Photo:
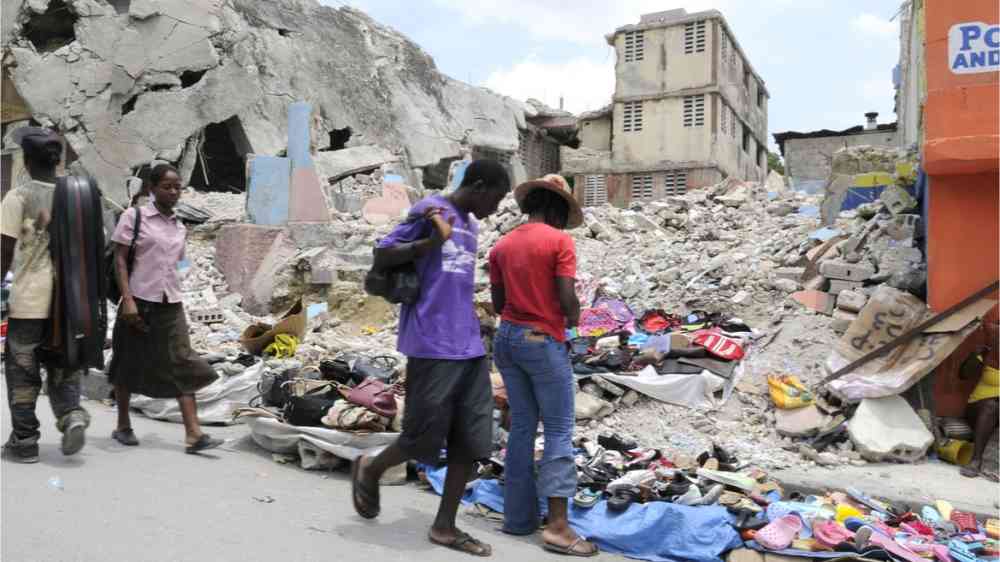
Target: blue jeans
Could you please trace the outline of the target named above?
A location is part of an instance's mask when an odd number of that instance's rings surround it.
[[[494,342],[494,358],[505,384],[511,412],[511,426],[505,463],[504,510],[504,531],[516,534],[531,534],[539,527],[538,497],[572,498],[576,491],[577,477],[572,445],[572,438],[575,421],[575,381],[566,347],[552,338],[528,327],[503,321]],[[544,423],[544,452],[538,466],[537,485],[535,475],[534,447],[539,419]]]

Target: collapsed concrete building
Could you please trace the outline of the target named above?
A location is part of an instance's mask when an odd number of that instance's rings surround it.
[[[286,150],[288,104],[300,99],[313,105],[311,136],[320,171],[326,153],[366,146],[377,150],[360,150],[360,170],[389,161],[411,187],[445,188],[450,163],[468,154],[493,157],[508,163],[515,180],[560,170],[558,145],[575,142],[575,120],[567,113],[513,100],[441,75],[430,56],[412,41],[355,9],[322,7],[316,0],[3,0],[4,132],[30,119],[58,129],[67,139],[67,162],[98,178],[106,195],[119,202],[127,200],[125,181],[137,167],[158,159],[177,164],[191,186],[240,192],[246,189],[245,158],[251,154],[282,155]],[[336,156],[352,171],[351,153]]]
[[[610,106],[580,115],[581,150],[563,149],[564,173],[574,178],[578,200],[588,206],[609,202],[617,206],[626,206],[633,201],[650,200],[683,193],[688,189],[713,185],[728,177],[760,181],[767,175],[767,104],[770,96],[761,77],[756,73],[722,13],[714,10],[692,13],[679,9],[642,15],[638,24],[621,26],[605,38],[616,51],[616,87]]]

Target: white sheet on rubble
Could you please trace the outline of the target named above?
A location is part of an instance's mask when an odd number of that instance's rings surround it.
[[[288,454],[297,453],[299,440],[303,440],[340,458],[352,461],[362,454],[374,449],[381,448],[391,443],[400,436],[396,433],[357,433],[317,427],[292,426],[270,418],[249,418],[247,422],[250,428],[252,439],[260,446],[270,452]]]
[[[259,362],[242,373],[231,377],[221,376],[214,382],[196,393],[199,419],[204,424],[234,424],[232,417],[235,410],[248,406],[249,401],[258,395],[257,385],[264,368],[264,362]],[[140,410],[147,417],[172,422],[181,423],[182,419],[178,404],[176,399],[156,399],[134,394],[131,400],[131,408]]]
[[[652,366],[648,366],[633,376],[627,376],[611,374],[601,374],[603,378],[632,389],[642,394],[663,402],[695,408],[702,405],[711,405],[714,401],[713,394],[723,387],[726,380],[705,370],[698,374],[683,375],[677,374],[658,374]]]

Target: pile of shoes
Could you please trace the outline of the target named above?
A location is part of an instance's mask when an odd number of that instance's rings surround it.
[[[579,453],[576,457],[579,490],[574,499],[574,506],[588,508],[606,496],[611,511],[626,511],[631,504],[661,501],[690,506],[724,505],[735,514],[748,520],[761,512],[768,503],[763,494],[765,490],[776,490],[777,484],[767,481],[766,474],[758,470],[744,475],[739,460],[717,444],[698,457],[698,467],[679,468],[658,450],[640,447],[637,443],[615,433],[598,436],[597,442],[583,437],[577,443]]]
[[[949,502],[940,500],[918,509],[912,506],[882,502],[850,487],[846,492],[831,492],[821,496],[792,494],[786,499],[774,499],[763,514],[755,515],[740,514],[735,524],[745,541],[762,549],[792,554],[798,550],[804,557],[816,552],[842,553],[846,557],[860,557],[876,560],[902,560],[916,562],[929,558],[943,561],[968,562],[997,558],[1000,553],[1000,519],[988,519],[981,522],[971,513],[955,509]]]

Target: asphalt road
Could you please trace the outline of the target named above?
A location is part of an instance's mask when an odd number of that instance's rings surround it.
[[[474,557],[432,545],[425,538],[439,498],[412,485],[383,488],[382,515],[373,523],[356,516],[350,503],[348,475],[311,472],[276,463],[249,439],[245,426],[207,428],[210,433],[228,439],[224,446],[204,455],[185,455],[182,425],[156,421],[134,414],[133,424],[141,445],[135,448],[122,446],[110,439],[115,417],[112,409],[98,402],[84,402],[93,417],[85,449],[74,457],[63,457],[59,450],[59,436],[45,396],[41,397],[38,409],[43,431],[39,464],[23,465],[5,461],[1,464],[0,554],[4,562],[157,562],[206,561],[217,562],[376,561],[471,561]],[[519,538],[502,534],[493,522],[462,513],[459,526],[494,546],[493,559],[526,561],[563,559],[540,550],[537,537]],[[4,440],[9,433],[9,413],[5,406],[0,425]],[[624,560],[617,556],[604,554],[591,560]]]

